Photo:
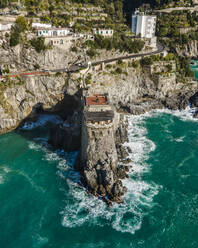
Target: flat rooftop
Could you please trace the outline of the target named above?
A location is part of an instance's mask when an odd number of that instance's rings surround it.
[[[114,112],[112,111],[104,111],[102,112],[86,112],[85,115],[86,121],[93,121],[97,122],[104,121],[112,121],[114,117]]]
[[[86,97],[86,105],[90,106],[93,105],[105,105],[107,104],[107,100],[106,96],[101,95],[97,94],[95,94],[92,96]]]

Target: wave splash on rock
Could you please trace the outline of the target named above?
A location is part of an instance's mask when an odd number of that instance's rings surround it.
[[[126,146],[130,146],[133,152],[129,156],[132,161],[131,164],[130,178],[123,180],[123,184],[127,187],[127,192],[124,197],[124,204],[114,204],[112,208],[109,208],[103,201],[99,201],[96,197],[88,194],[79,187],[71,180],[67,178],[67,183],[69,187],[69,194],[72,201],[67,203],[64,210],[61,211],[62,219],[62,225],[66,227],[74,227],[81,226],[86,223],[102,226],[106,223],[107,225],[111,225],[113,229],[122,232],[134,233],[141,228],[143,217],[148,214],[153,205],[153,198],[158,192],[159,186],[151,182],[148,182],[143,179],[144,174],[150,170],[149,165],[145,162],[148,158],[150,153],[155,149],[155,145],[151,141],[146,138],[146,129],[143,127],[144,117],[140,116],[129,117],[129,126],[128,131],[129,139],[129,143],[125,144]]]

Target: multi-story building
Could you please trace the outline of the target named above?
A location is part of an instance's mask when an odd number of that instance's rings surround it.
[[[0,31],[10,31],[12,26],[13,26],[13,23],[3,24],[0,23]]]
[[[51,24],[41,23],[32,23],[32,27],[35,28],[39,29],[40,28],[52,28],[52,25]]]
[[[156,16],[146,15],[144,13],[136,11],[132,16],[132,31],[137,37],[139,34],[141,38],[152,38],[155,36],[156,26],[156,21],[157,17]]]
[[[71,30],[68,28],[37,28],[37,35],[40,37],[49,37],[64,36],[62,37],[66,36],[71,33]]]
[[[96,29],[93,29],[93,34],[96,35],[100,35],[104,37],[109,37],[113,36],[114,32],[115,31],[111,29],[107,29],[100,28]]]

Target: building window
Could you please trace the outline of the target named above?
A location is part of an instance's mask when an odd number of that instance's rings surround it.
[[[63,40],[61,38],[60,43],[61,44],[63,44]]]

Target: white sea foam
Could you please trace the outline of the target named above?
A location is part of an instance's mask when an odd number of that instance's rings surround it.
[[[116,230],[122,232],[134,233],[141,228],[142,223],[144,216],[148,214],[153,205],[153,198],[158,192],[159,186],[151,182],[147,182],[142,179],[144,174],[149,171],[150,167],[146,162],[149,156],[149,153],[155,150],[155,144],[146,138],[147,129],[143,127],[145,115],[141,116],[135,116],[129,117],[129,138],[130,142],[125,144],[126,146],[130,146],[132,150],[132,154],[129,155],[133,163],[131,163],[133,170],[131,173],[132,178],[123,181],[123,184],[127,187],[128,191],[124,198],[125,203],[120,205],[114,204],[112,208],[107,207],[105,203],[90,195],[89,195],[72,181],[68,179],[67,181],[69,188],[69,199],[73,199],[72,203],[67,201],[65,208],[61,213],[63,217],[62,221],[62,225],[68,227],[73,227],[80,226],[87,222],[90,224],[101,225],[106,221],[110,225]]]
[[[54,115],[44,114],[43,115],[39,115],[37,121],[35,122],[28,122],[24,123],[24,125],[19,129],[27,130],[31,130],[38,127],[46,125],[48,123],[53,123],[58,124],[63,123],[63,121],[58,115]]]
[[[2,174],[0,174],[0,184],[3,184],[4,182],[4,178]]]
[[[165,113],[170,114],[176,116],[181,119],[185,121],[196,121],[197,123],[198,119],[198,118],[194,118],[193,115],[196,111],[196,109],[194,108],[190,108],[189,105],[186,109],[179,111],[181,110],[176,110],[162,109],[154,110],[144,115],[144,116],[148,115],[146,116],[153,116],[157,115],[161,113]]]
[[[175,141],[181,143],[179,142],[183,142],[183,141],[185,137],[186,136],[182,136],[182,137],[175,139]]]
[[[42,247],[48,243],[48,238],[47,237],[43,237],[37,233],[38,234],[33,235],[33,240],[34,242],[33,247],[37,248]]]
[[[5,165],[1,165],[0,168],[0,184],[4,184],[8,173],[10,172],[10,169]]]

